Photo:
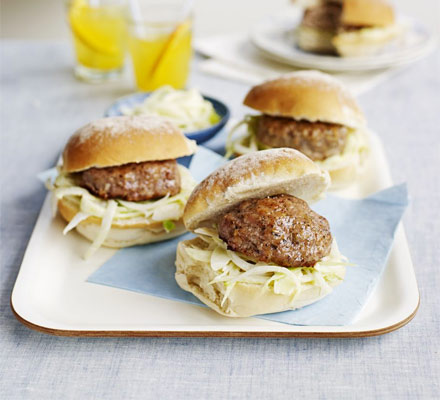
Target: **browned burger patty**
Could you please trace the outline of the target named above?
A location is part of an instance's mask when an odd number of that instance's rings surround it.
[[[341,23],[342,7],[343,7],[342,3],[329,1],[317,6],[307,8],[304,13],[301,25],[307,27],[325,31],[335,34],[340,31],[355,31],[367,27],[367,25],[349,25]]]
[[[334,2],[329,2],[312,7],[306,9],[304,13],[303,18],[301,25],[312,28],[326,31],[331,32],[336,32],[339,27],[342,11],[342,4]]]
[[[287,147],[297,149],[306,155],[314,161],[323,160],[333,155],[339,154],[343,151],[347,139],[348,129],[341,125],[319,122],[297,121],[291,118],[277,117],[262,115],[258,120],[256,130],[256,137],[259,143],[269,147]]]
[[[229,249],[243,254],[256,260],[275,264],[286,267],[295,267],[314,266],[320,259],[329,254],[332,243],[332,238],[328,222],[325,218],[312,211],[306,202],[293,196],[284,194],[260,199],[245,200],[219,218],[218,227],[220,238],[226,242]]]
[[[110,199],[117,198],[129,201],[140,201],[153,199],[163,197],[168,194],[174,195],[180,192],[180,176],[176,160],[167,160],[163,161],[155,161],[139,163],[132,163],[114,167],[100,168],[91,168],[82,172],[78,173],[79,185],[87,189],[98,197],[105,199]]]

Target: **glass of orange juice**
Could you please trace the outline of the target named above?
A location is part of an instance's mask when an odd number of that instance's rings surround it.
[[[77,62],[75,69],[76,76],[84,80],[95,82],[104,81],[116,78],[122,73],[126,50],[126,0],[68,0],[67,4],[68,20],[72,33]]]
[[[192,38],[192,10],[188,9],[188,1],[177,1],[163,0],[159,1],[149,0],[143,0],[139,5],[136,15],[130,15],[128,26],[128,45],[132,60],[137,87],[141,90],[152,91],[164,85],[169,85],[177,89],[185,87],[189,75],[192,52],[191,42]]]

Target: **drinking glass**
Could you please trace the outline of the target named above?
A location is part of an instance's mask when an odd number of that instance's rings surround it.
[[[131,9],[131,14],[128,23],[128,45],[132,60],[137,88],[146,91],[152,91],[164,85],[169,85],[177,89],[185,87],[189,75],[192,52],[191,44],[192,36],[192,12],[185,7],[186,1],[171,1],[167,0],[157,1],[141,1],[137,10]]]
[[[77,63],[75,69],[76,76],[84,80],[94,82],[104,81],[116,78],[122,73],[126,49],[126,17],[127,5],[125,0],[69,0],[67,6],[68,20],[72,33]]]

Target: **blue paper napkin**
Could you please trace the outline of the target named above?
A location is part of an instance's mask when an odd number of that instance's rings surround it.
[[[347,268],[347,273],[344,282],[334,289],[333,293],[316,303],[298,310],[266,315],[258,317],[284,323],[299,325],[345,325],[351,323],[363,307],[385,268],[387,258],[391,248],[395,231],[408,203],[408,199],[406,185],[402,184],[385,190],[362,200],[353,200],[329,196],[312,208],[329,220],[332,232],[338,243],[341,253],[347,256],[356,266]],[[180,289],[174,279],[176,246],[179,241],[191,238],[193,234],[187,234],[178,238],[159,243],[123,249],[119,251],[99,269],[88,278],[88,282],[115,287],[197,305],[205,306],[191,294]],[[190,169],[199,181],[223,163],[223,159],[209,150],[201,148],[191,161]]]

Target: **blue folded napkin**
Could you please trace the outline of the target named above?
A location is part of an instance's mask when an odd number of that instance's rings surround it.
[[[373,289],[377,283],[385,267],[396,229],[408,204],[407,186],[403,184],[382,191],[362,200],[353,200],[330,196],[312,207],[329,220],[332,233],[337,240],[340,250],[355,266],[347,268],[346,278],[342,284],[336,287],[332,293],[318,302],[298,310],[263,315],[258,317],[278,322],[297,325],[347,325],[353,321],[366,303]],[[197,298],[179,288],[174,279],[176,246],[179,241],[191,238],[193,234],[187,234],[178,238],[159,243],[122,249],[89,277],[88,282],[129,290],[200,306],[204,306]],[[190,170],[199,181],[223,163],[223,159],[209,150],[200,147],[198,152],[190,161]]]

